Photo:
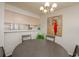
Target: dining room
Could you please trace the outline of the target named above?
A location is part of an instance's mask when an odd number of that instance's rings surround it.
[[[79,35],[79,22],[79,2],[0,2],[0,33],[0,56],[3,57],[75,57],[79,56]]]

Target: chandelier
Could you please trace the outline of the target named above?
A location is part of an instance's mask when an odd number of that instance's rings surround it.
[[[50,4],[48,3],[50,2],[47,2],[44,4],[45,5],[40,7],[40,11],[44,13],[49,13],[54,12],[55,8],[56,10],[57,4],[56,3]]]

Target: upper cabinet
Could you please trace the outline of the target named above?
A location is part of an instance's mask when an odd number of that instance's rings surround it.
[[[40,19],[34,17],[21,14],[8,10],[5,10],[5,18],[4,22],[5,26],[4,27],[5,31],[8,30],[28,30],[37,29],[35,28],[39,27],[40,23]]]

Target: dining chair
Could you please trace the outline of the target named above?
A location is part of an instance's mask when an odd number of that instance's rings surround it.
[[[50,35],[46,35],[47,40],[51,40],[51,41],[55,42],[55,37]]]
[[[0,47],[0,57],[5,57],[5,52],[3,47]]]
[[[25,40],[32,39],[30,34],[26,35],[22,35],[22,42]]]
[[[74,50],[73,55],[72,57],[76,57],[77,54],[79,57],[79,45],[76,45]]]

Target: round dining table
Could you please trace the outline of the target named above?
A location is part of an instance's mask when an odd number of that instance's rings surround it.
[[[22,43],[17,46],[16,47],[13,52],[12,55],[12,57],[68,57],[69,56],[67,52],[62,46],[55,42],[48,40],[24,40],[26,41],[22,41],[24,42]]]

